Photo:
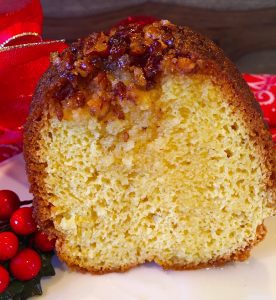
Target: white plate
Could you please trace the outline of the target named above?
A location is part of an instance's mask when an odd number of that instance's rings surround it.
[[[56,270],[56,276],[42,281],[44,295],[33,299],[64,300],[146,300],[177,300],[181,299],[192,300],[276,300],[276,217],[267,220],[268,235],[264,241],[255,248],[250,259],[246,262],[229,264],[221,268],[216,268],[191,271],[165,271],[154,264],[147,264],[133,269],[125,273],[116,273],[104,275],[94,275],[71,272],[55,258],[54,263]],[[27,199],[31,196],[28,192],[28,185],[25,173],[22,154],[0,164],[0,189],[11,189],[18,193],[22,198]]]

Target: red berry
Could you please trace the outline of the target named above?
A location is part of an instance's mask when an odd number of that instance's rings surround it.
[[[36,226],[35,222],[32,216],[32,211],[33,211],[32,207],[22,207],[24,208],[20,208],[14,212],[10,220],[10,224],[15,233],[22,235],[27,235],[31,234],[35,232],[37,227]]]
[[[15,256],[17,252],[19,243],[17,236],[14,233],[10,232],[3,232],[1,233],[0,234],[0,261],[3,261],[8,260]]]
[[[8,271],[2,266],[0,264],[0,294],[4,292],[8,286],[10,280]]]
[[[34,242],[35,246],[40,250],[44,252],[46,252],[54,250],[55,244],[55,239],[53,239],[49,240],[48,236],[43,232],[40,231],[35,233]]]
[[[38,253],[30,248],[26,248],[19,252],[15,257],[11,259],[10,264],[10,270],[14,277],[18,279],[19,280],[25,281],[26,280],[30,280],[37,276],[41,268],[41,259]]]
[[[14,211],[18,209],[20,205],[20,200],[17,194],[12,191],[8,190],[0,190],[0,220],[3,221],[9,220]]]

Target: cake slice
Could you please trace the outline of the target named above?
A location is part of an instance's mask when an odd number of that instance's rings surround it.
[[[58,256],[71,267],[95,273],[123,271],[140,264],[153,261],[167,269],[190,269],[223,264],[230,261],[241,261],[248,258],[251,248],[265,237],[264,219],[275,214],[275,153],[270,135],[263,120],[260,108],[237,69],[213,42],[185,27],[175,26],[166,20],[147,25],[131,24],[112,29],[109,33],[94,33],[74,43],[60,54],[53,54],[51,65],[40,81],[33,100],[24,135],[24,152],[29,180],[34,198],[34,215],[41,229],[57,239],[56,248]]]

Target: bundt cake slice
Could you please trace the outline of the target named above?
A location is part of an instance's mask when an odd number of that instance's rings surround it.
[[[275,214],[275,153],[270,135],[264,123],[260,109],[248,87],[235,67],[214,43],[185,27],[175,26],[166,20],[145,25],[133,24],[118,27],[107,33],[94,33],[74,43],[60,54],[53,54],[50,67],[40,81],[33,100],[31,110],[25,127],[24,150],[28,175],[34,199],[34,213],[39,226],[49,234],[57,238],[56,248],[58,256],[71,267],[91,272],[100,273],[125,270],[148,261],[153,261],[167,269],[190,269],[222,264],[229,261],[244,260],[249,256],[250,249],[265,236],[264,219]]]

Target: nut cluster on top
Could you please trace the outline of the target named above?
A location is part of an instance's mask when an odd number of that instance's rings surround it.
[[[120,119],[125,119],[122,107],[124,101],[135,101],[135,94],[132,89],[147,90],[153,88],[157,83],[161,73],[175,72],[190,73],[196,71],[196,57],[185,51],[183,36],[184,28],[176,26],[165,20],[148,24],[140,23],[123,24],[114,27],[107,33],[92,33],[88,37],[78,40],[60,54],[56,53],[52,54],[52,68],[59,78],[49,88],[48,95],[53,101],[57,116],[61,121],[64,109],[75,109],[86,106],[92,115],[105,120],[116,117]]]

